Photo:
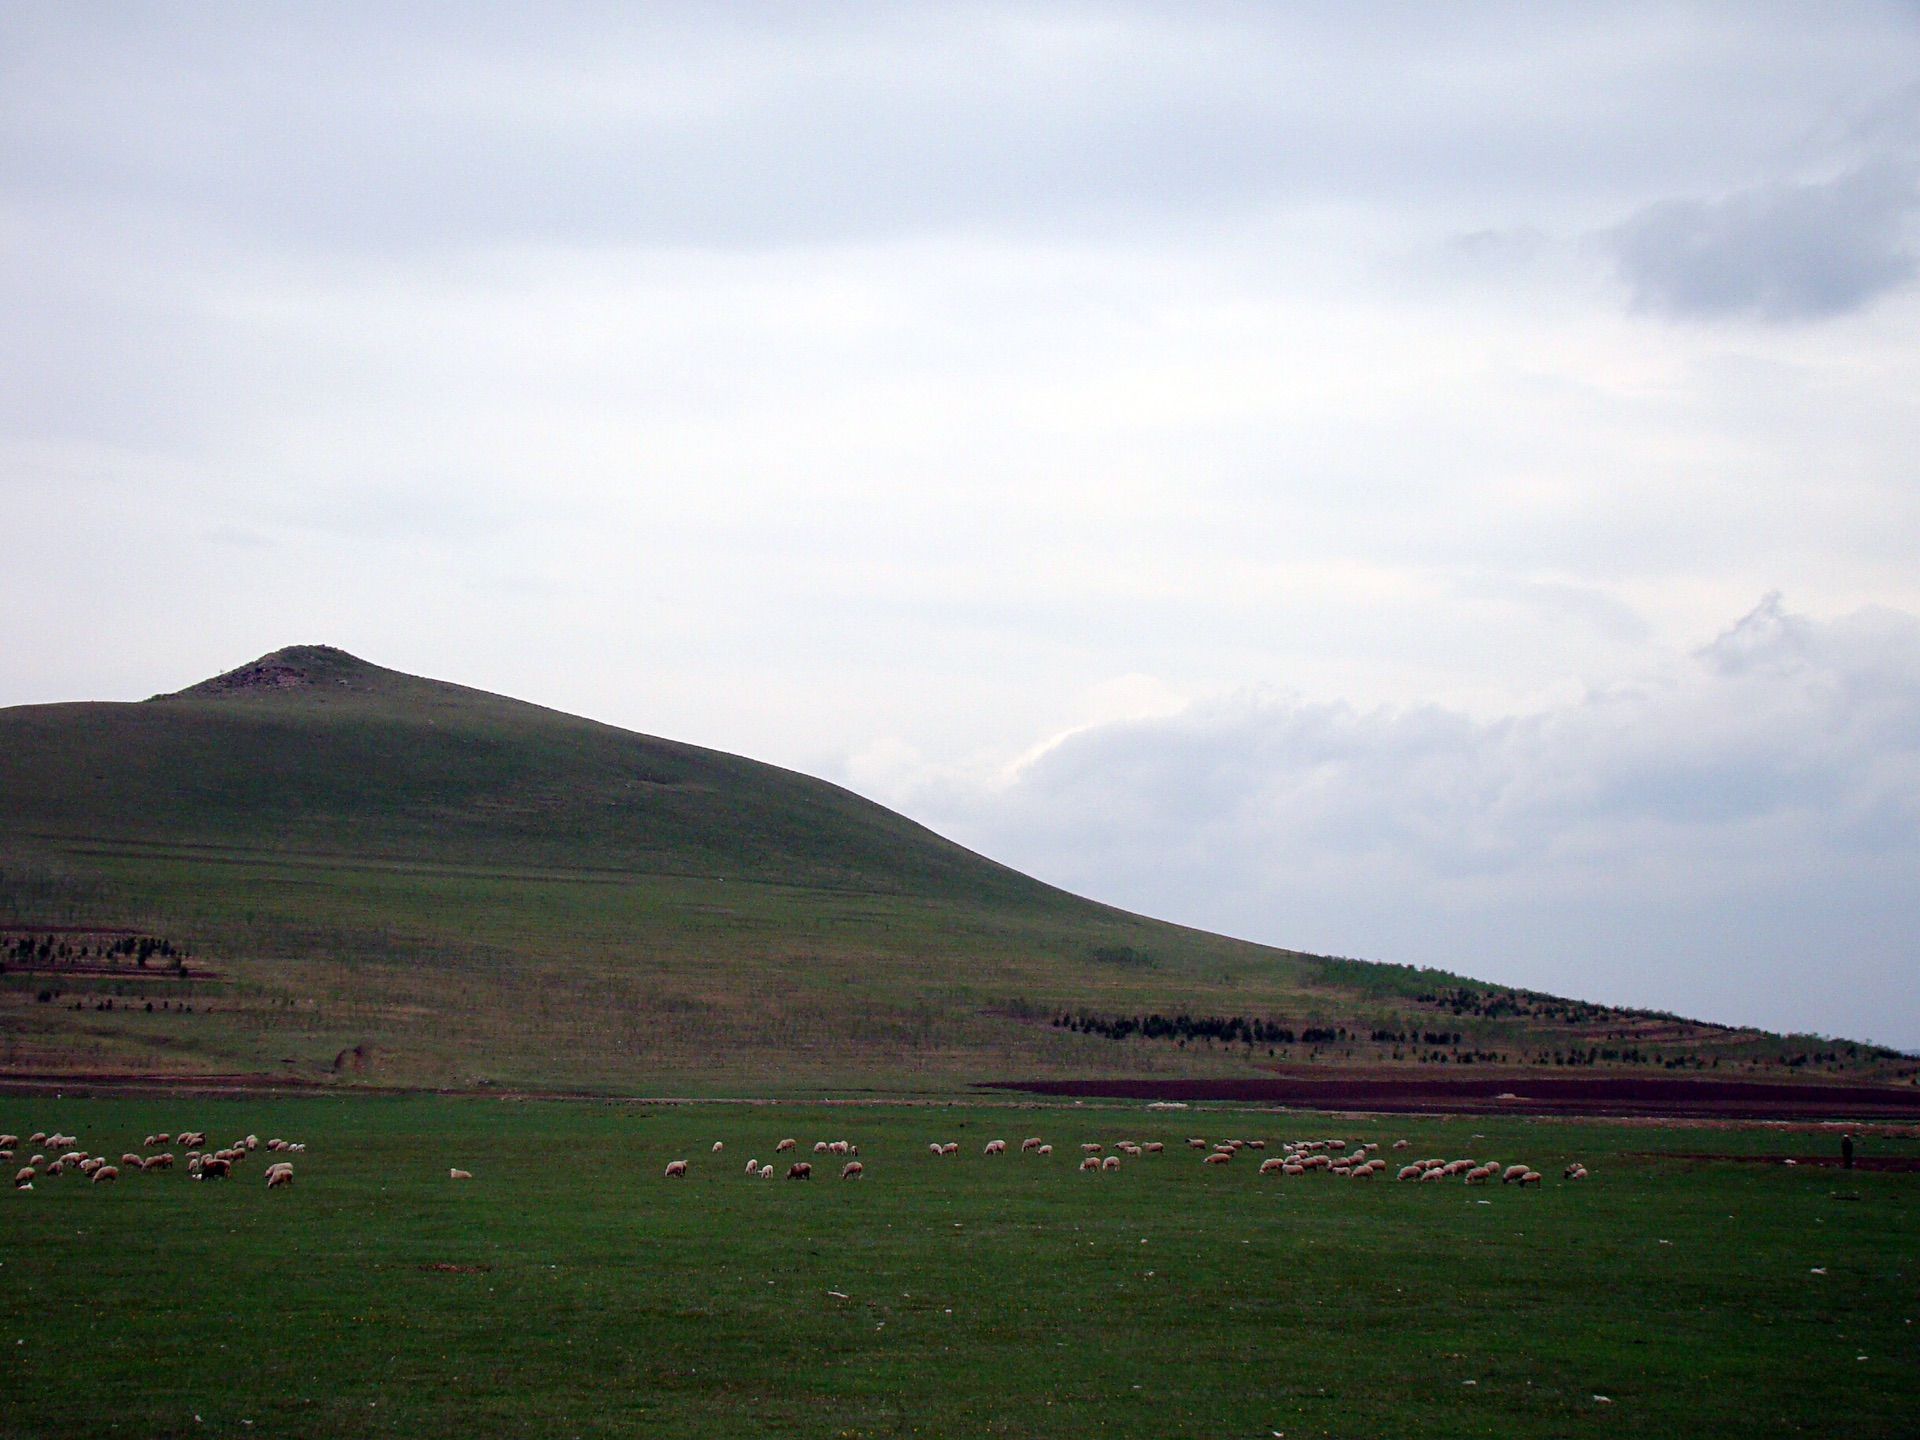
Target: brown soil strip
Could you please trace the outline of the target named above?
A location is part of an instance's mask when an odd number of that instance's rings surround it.
[[[1695,1162],[1722,1162],[1775,1165],[1787,1165],[1790,1159],[1793,1166],[1840,1170],[1845,1168],[1841,1157],[1831,1155],[1782,1157],[1762,1155],[1683,1152],[1636,1152],[1636,1158],[1652,1160],[1681,1160]],[[1856,1155],[1852,1168],[1857,1171],[1884,1173],[1920,1173],[1920,1156],[1876,1156]]]
[[[1516,1075],[1454,1080],[1374,1074],[1359,1076],[1264,1076],[1233,1079],[1095,1079],[1076,1081],[987,1082],[987,1087],[1048,1095],[1188,1102],[1230,1102],[1338,1112],[1487,1113],[1511,1110],[1519,1113],[1741,1119],[1920,1118],[1920,1087],[1858,1084],[1788,1083],[1675,1077]]]

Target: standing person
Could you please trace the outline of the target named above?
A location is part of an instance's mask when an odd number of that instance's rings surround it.
[[[1854,1142],[1850,1133],[1843,1133],[1840,1143],[1841,1156],[1844,1169],[1851,1170],[1854,1164]]]

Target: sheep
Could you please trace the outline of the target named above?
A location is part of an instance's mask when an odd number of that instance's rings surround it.
[[[812,1177],[812,1166],[810,1162],[801,1161],[793,1163],[788,1170],[786,1178],[792,1180],[810,1181]]]
[[[28,1162],[29,1166],[38,1169],[46,1168],[47,1162],[45,1155],[40,1153],[35,1153],[30,1158]]]
[[[121,1156],[120,1164],[131,1167],[138,1166],[143,1163],[143,1157],[129,1151]]]
[[[1508,1165],[1502,1175],[1502,1184],[1514,1183],[1522,1179],[1528,1172],[1528,1167],[1523,1164]]]
[[[1495,1172],[1493,1168],[1485,1165],[1478,1165],[1468,1171],[1464,1177],[1464,1184],[1474,1185],[1487,1183]]]
[[[1263,1160],[1259,1165],[1258,1173],[1263,1175],[1280,1173],[1284,1167],[1284,1161],[1278,1157],[1272,1157]]]
[[[29,1138],[28,1142],[29,1146],[38,1146],[46,1143],[48,1137],[46,1132],[35,1131]]]
[[[57,1133],[46,1137],[47,1147],[52,1150],[70,1149],[78,1145],[77,1136]]]
[[[986,1143],[983,1153],[988,1156],[1005,1153],[1007,1146],[1006,1141],[999,1139],[995,1139]]]
[[[1247,1148],[1255,1150],[1263,1150],[1267,1148],[1267,1142],[1262,1139],[1255,1139],[1245,1142]]]
[[[245,1149],[249,1151],[257,1149],[260,1143],[258,1136],[251,1133],[247,1135],[242,1143]]]
[[[457,1181],[469,1181],[474,1178],[471,1172],[457,1167],[450,1168],[449,1175],[450,1180]]]
[[[1086,1154],[1100,1154],[1104,1148],[1102,1144],[1091,1142],[1083,1142],[1079,1148]]]
[[[1040,1148],[1043,1142],[1040,1136],[1032,1136],[1022,1140],[1020,1148],[1023,1154]]]
[[[941,1147],[943,1155],[949,1156],[957,1154],[960,1148],[957,1142],[950,1141],[946,1143]]]
[[[1100,1170],[1101,1162],[1098,1156],[1088,1155],[1083,1157],[1078,1167],[1082,1172]]]
[[[11,1148],[0,1148],[0,1164],[11,1162],[14,1157],[14,1150]]]
[[[688,1162],[684,1159],[677,1159],[667,1163],[663,1178],[686,1178],[688,1171]]]
[[[18,1146],[19,1142],[19,1136],[12,1134],[0,1134],[0,1148],[10,1149]]]
[[[1163,1153],[1165,1149],[1164,1142],[1153,1141],[1147,1143],[1142,1147],[1146,1153],[1153,1154]]]
[[[1123,1141],[1117,1148],[1124,1154],[1132,1158],[1137,1158],[1143,1154],[1143,1148],[1138,1144]]]
[[[1045,1157],[1050,1156],[1053,1152],[1053,1148],[1051,1144],[1044,1143],[1037,1147],[1035,1154],[1041,1157]]]
[[[821,1140],[815,1142],[812,1148],[814,1154],[823,1154],[828,1152],[828,1142]]]
[[[764,1180],[772,1178],[774,1171],[774,1166],[770,1163],[762,1165],[758,1173],[758,1177]]]
[[[864,1167],[862,1162],[858,1160],[849,1160],[842,1169],[840,1179],[845,1180],[858,1180],[864,1175]]]
[[[1119,1157],[1115,1155],[1110,1155],[1101,1160],[1101,1169],[1105,1171],[1118,1171],[1121,1167],[1121,1162]]]
[[[929,1142],[928,1147],[929,1153],[937,1157],[945,1153],[943,1147],[939,1142]]]
[[[1362,1179],[1371,1180],[1376,1172],[1370,1163],[1365,1163],[1351,1168],[1348,1178],[1358,1180]]]
[[[751,1158],[746,1162],[745,1173],[750,1177],[757,1174],[760,1163],[757,1158]]]
[[[1589,1175],[1587,1168],[1583,1165],[1576,1163],[1569,1171],[1564,1178],[1570,1181],[1577,1181],[1586,1179]]]
[[[1203,1163],[1209,1165],[1230,1163],[1234,1153],[1230,1150],[1218,1150],[1207,1154],[1204,1158]]]
[[[725,1142],[716,1140],[711,1147],[711,1153],[717,1154],[723,1151]]]
[[[14,1177],[14,1187],[22,1189],[31,1188],[32,1182],[37,1176],[38,1172],[34,1166],[28,1165],[18,1170]]]
[[[793,1138],[783,1138],[776,1144],[776,1154],[786,1152],[797,1148],[798,1141]]]
[[[1408,1139],[1398,1139],[1392,1143],[1391,1148],[1396,1151],[1409,1148],[1411,1143]]]
[[[289,1187],[292,1183],[294,1178],[292,1166],[270,1166],[266,1172],[266,1185],[268,1189]]]
[[[171,1169],[175,1163],[173,1155],[168,1151],[163,1153],[147,1157],[143,1160],[142,1168],[149,1171]]]
[[[848,1155],[856,1152],[857,1148],[844,1138],[830,1142],[828,1146],[828,1152],[837,1156]]]
[[[1419,1178],[1422,1182],[1443,1183],[1448,1178],[1440,1168],[1432,1168],[1424,1171]]]
[[[90,1182],[95,1184],[116,1182],[120,1177],[119,1169],[111,1165],[102,1165],[93,1170]]]
[[[1543,1178],[1540,1172],[1528,1169],[1520,1178],[1517,1183],[1523,1188],[1529,1185],[1538,1186],[1542,1183]]]
[[[1199,1149],[1203,1150],[1207,1148],[1207,1141],[1202,1137],[1189,1137],[1186,1143],[1189,1148]]]

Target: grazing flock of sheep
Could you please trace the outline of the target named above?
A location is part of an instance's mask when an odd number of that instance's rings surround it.
[[[289,1155],[304,1152],[304,1144],[250,1135],[223,1148],[209,1149],[204,1131],[147,1135],[141,1151],[123,1153],[118,1164],[80,1149],[77,1136],[36,1131],[25,1141],[32,1157],[13,1175],[16,1190],[32,1190],[36,1181],[75,1172],[96,1184],[117,1182],[123,1174],[171,1170],[176,1162],[170,1143],[186,1150],[185,1172],[196,1181],[230,1178],[257,1149]],[[1319,1173],[1359,1180],[1371,1179],[1390,1168],[1375,1142],[1356,1143],[1349,1154],[1346,1139],[1289,1140],[1258,1161],[1258,1175],[1295,1176]],[[1398,1181],[1432,1183],[1458,1178],[1471,1187],[1495,1181],[1525,1187],[1541,1185],[1543,1174],[1524,1164],[1502,1165],[1492,1160],[1434,1157],[1402,1165],[1395,1174]],[[1081,1142],[1079,1171],[1112,1174],[1127,1162],[1165,1154],[1167,1142],[1124,1139],[1111,1143]],[[1265,1139],[1210,1140],[1190,1136],[1185,1143],[1207,1167],[1230,1166],[1241,1152],[1267,1151]],[[840,1179],[859,1180],[866,1174],[857,1143],[837,1139],[815,1141],[811,1151],[826,1163],[841,1162]],[[289,1188],[295,1175],[291,1160],[281,1159],[264,1167],[267,1189]],[[1021,1140],[1018,1153],[1044,1161],[1055,1148],[1038,1135]],[[787,1164],[787,1180],[812,1180],[814,1162],[795,1158]],[[18,1135],[0,1133],[0,1164],[11,1164],[21,1143]],[[772,1179],[776,1166],[755,1158],[748,1159],[743,1170],[748,1178]],[[960,1154],[958,1141],[929,1141],[926,1151],[936,1160]],[[687,1179],[692,1165],[684,1157],[666,1164],[665,1179]],[[982,1147],[985,1158],[1008,1154],[1008,1141],[993,1138]],[[773,1149],[776,1157],[799,1151],[798,1139],[782,1138]],[[1562,1172],[1567,1181],[1587,1179],[1587,1168],[1575,1161]],[[455,1167],[448,1173],[454,1181],[472,1181],[472,1172]],[[715,1140],[710,1153],[720,1155],[726,1143]],[[1393,1150],[1408,1149],[1411,1141],[1395,1140]]]
[[[1261,1159],[1256,1170],[1261,1175],[1297,1176],[1320,1172],[1358,1180],[1370,1179],[1390,1168],[1375,1142],[1356,1143],[1350,1154],[1345,1138],[1283,1141],[1276,1152]],[[1459,1178],[1469,1186],[1499,1181],[1524,1187],[1541,1185],[1543,1174],[1524,1164],[1500,1165],[1497,1161],[1436,1157],[1402,1165],[1395,1176],[1399,1181],[1438,1182]],[[1079,1171],[1109,1173],[1120,1170],[1122,1162],[1165,1153],[1167,1142],[1124,1139],[1113,1143],[1080,1142]],[[1241,1151],[1267,1151],[1264,1139],[1207,1140],[1203,1137],[1188,1137],[1186,1147],[1202,1153],[1202,1163],[1209,1167],[1230,1165]],[[848,1157],[841,1171],[841,1180],[858,1180],[866,1174],[857,1145],[845,1140],[821,1140],[813,1145],[814,1154]],[[1053,1154],[1053,1146],[1039,1136],[1029,1136],[1020,1142],[1019,1153],[1043,1159]],[[958,1141],[929,1141],[926,1151],[936,1160],[960,1154]],[[743,1168],[748,1178],[772,1179],[776,1166],[753,1158]],[[692,1162],[682,1157],[666,1164],[665,1179],[687,1179]],[[813,1164],[807,1161],[794,1161],[785,1173],[788,1180],[812,1180]],[[1009,1153],[1004,1138],[986,1141],[981,1153],[988,1158]],[[1563,1179],[1580,1180],[1589,1177],[1585,1166],[1575,1162],[1564,1168]],[[775,1155],[797,1150],[800,1142],[786,1137],[775,1146]],[[1394,1150],[1408,1149],[1412,1142],[1403,1139],[1393,1142]],[[725,1141],[715,1141],[711,1148],[714,1155],[724,1151]]]
[[[106,1156],[87,1153],[76,1135],[35,1131],[24,1142],[31,1155],[12,1177],[15,1190],[32,1191],[36,1183],[72,1172],[85,1177],[94,1185],[115,1183],[125,1174],[168,1171],[176,1166],[176,1156],[168,1145],[176,1145],[185,1152],[185,1173],[195,1181],[227,1179],[261,1147],[273,1153],[294,1154],[305,1152],[306,1145],[277,1138],[263,1142],[252,1133],[226,1147],[208,1149],[205,1131],[165,1132],[146,1136],[140,1151],[124,1152],[116,1165]],[[284,1159],[265,1166],[264,1177],[268,1189],[290,1188],[294,1174],[293,1161]],[[11,1165],[23,1143],[17,1134],[0,1134],[0,1164]]]

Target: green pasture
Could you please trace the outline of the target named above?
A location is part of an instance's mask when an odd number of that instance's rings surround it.
[[[66,1130],[115,1159],[150,1132],[202,1127],[219,1143],[249,1132],[304,1141],[292,1190],[266,1191],[257,1154],[234,1181],[195,1183],[178,1168],[96,1187],[71,1174],[0,1194],[0,1434],[175,1436],[1319,1436],[1912,1435],[1920,1404],[1920,1176],[1679,1158],[1693,1152],[1771,1156],[1831,1154],[1833,1136],[1778,1128],[1674,1129],[1480,1118],[1359,1118],[1114,1106],[617,1105],[377,1098],[66,1100],[2,1097],[0,1131]],[[1531,1163],[1549,1177],[1539,1191],[1257,1176],[1252,1154],[1208,1168],[1182,1142],[1191,1135],[1410,1144],[1404,1153]],[[1169,1151],[1100,1175],[1077,1172],[1080,1142],[1167,1140]],[[791,1134],[818,1169],[812,1184],[749,1180],[742,1171]],[[849,1184],[810,1145],[834,1137],[858,1142],[867,1176]],[[1866,1137],[1861,1155],[1920,1155],[1920,1140]],[[1026,1134],[1054,1143],[1050,1159],[1017,1154]],[[1572,1158],[1594,1171],[1584,1184],[1558,1179]],[[983,1157],[988,1138],[1006,1138],[1016,1153]],[[661,1174],[677,1157],[691,1162],[685,1182]],[[960,1154],[935,1160],[926,1145],[947,1139]]]

